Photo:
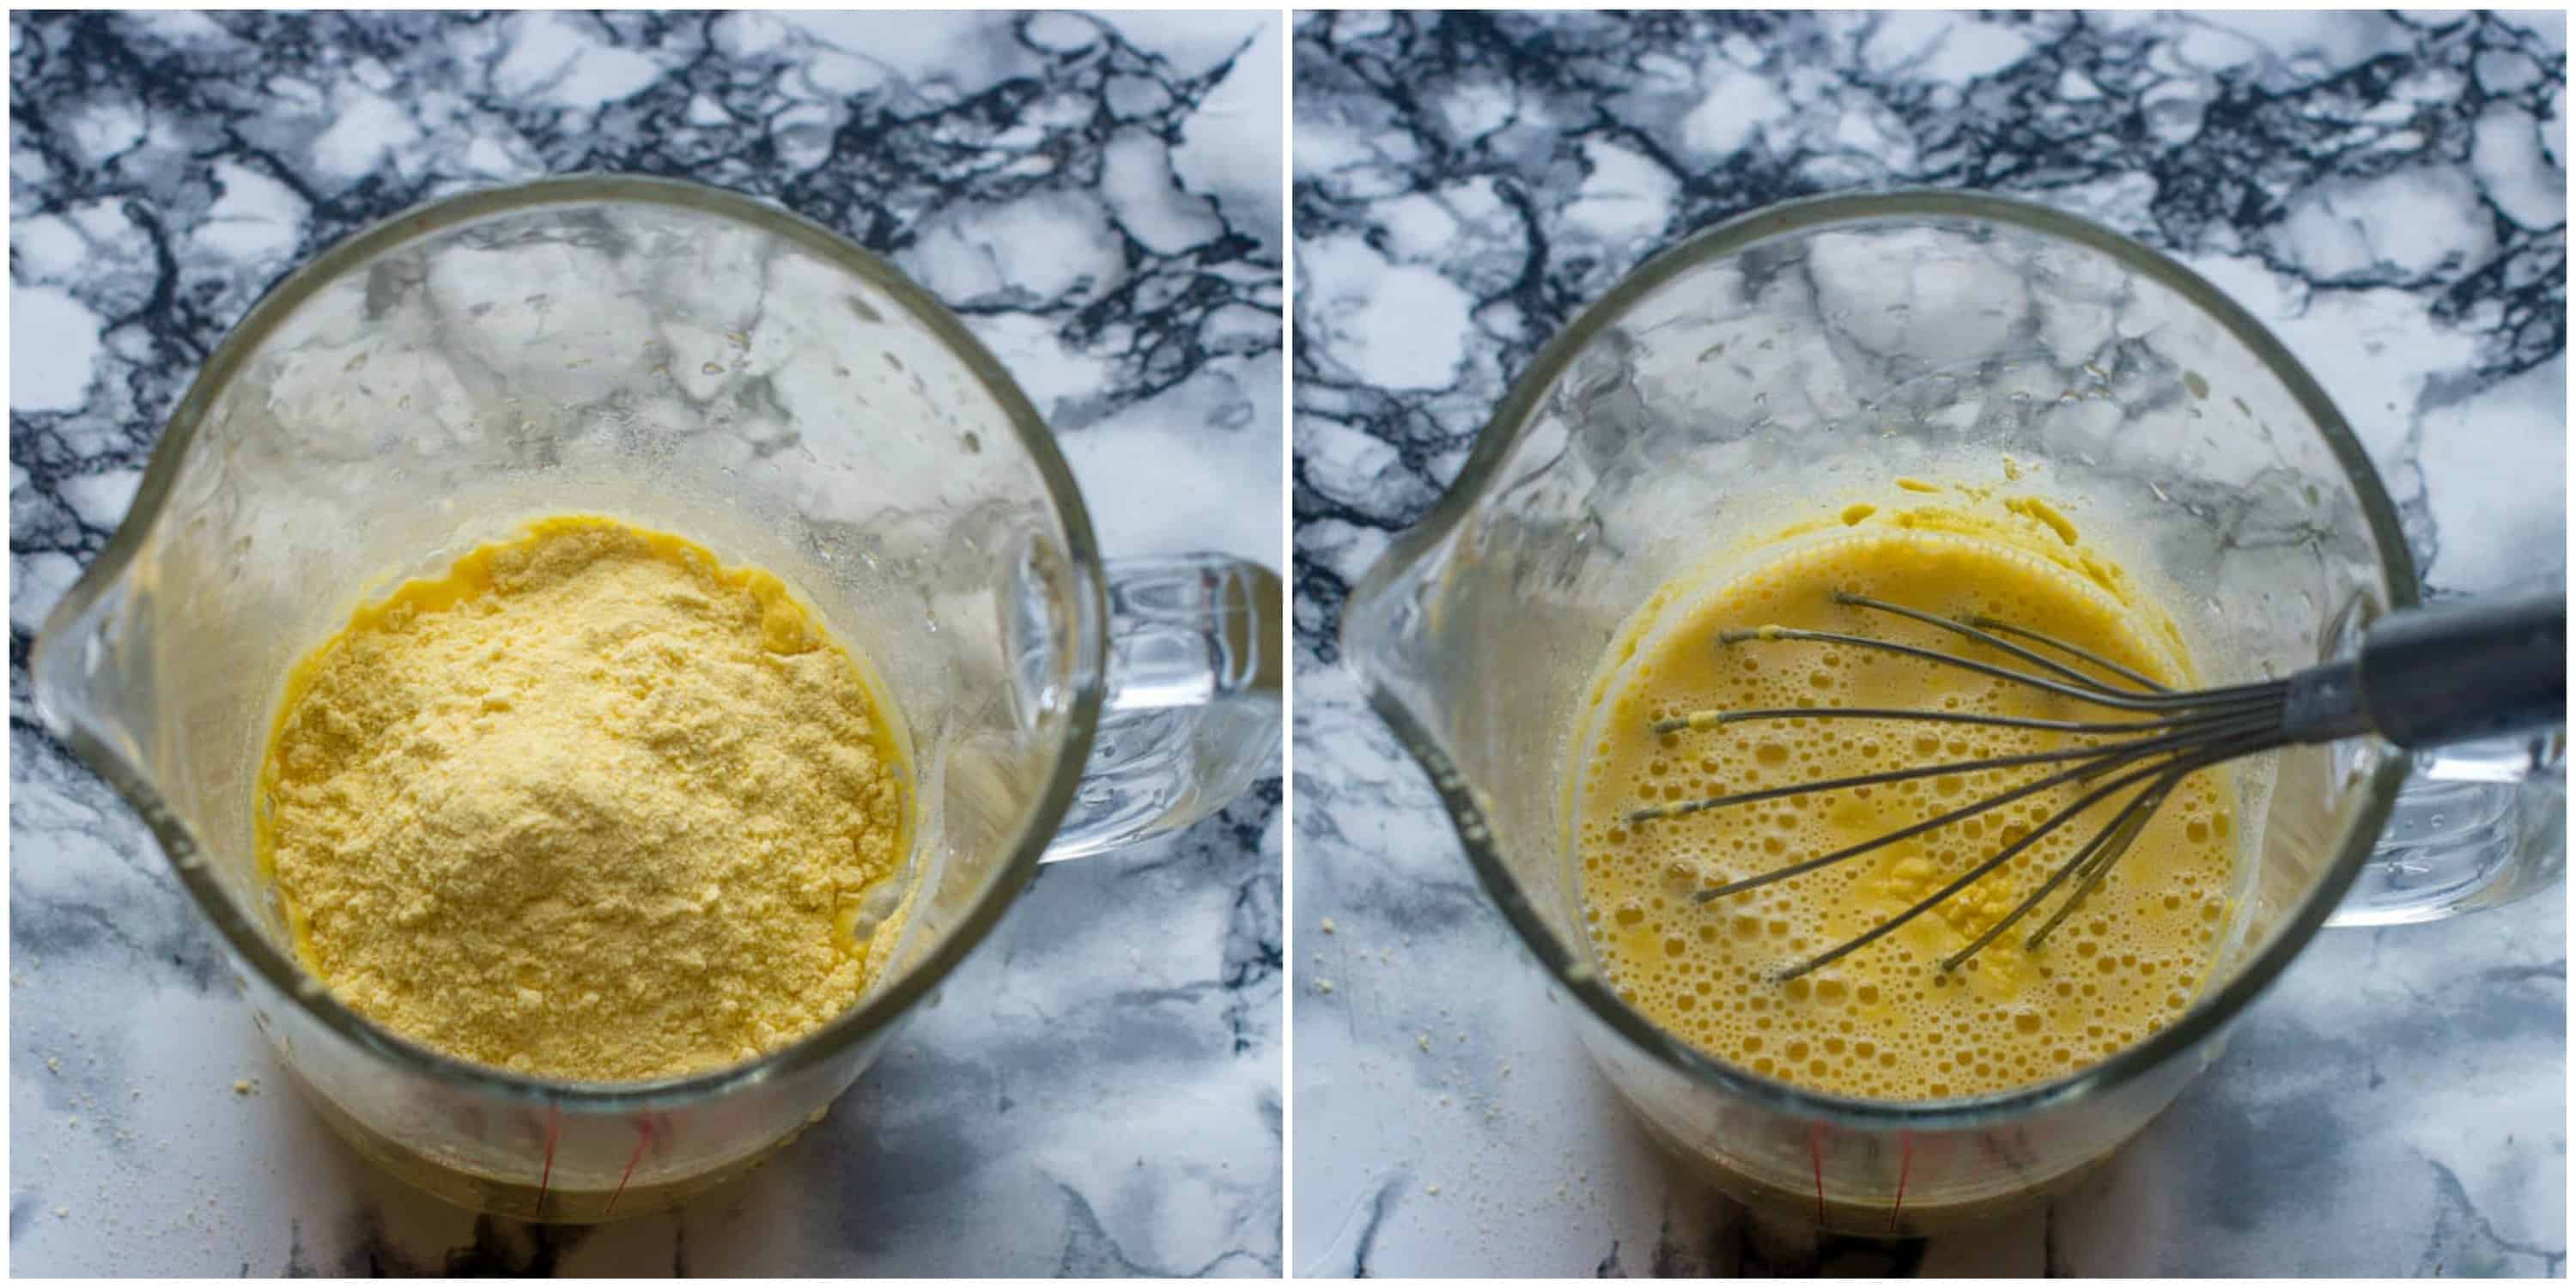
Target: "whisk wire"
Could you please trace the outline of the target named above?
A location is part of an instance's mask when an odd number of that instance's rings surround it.
[[[1833,596],[1835,603],[1899,616],[1954,633],[2014,656],[2092,689],[2105,692],[2122,692],[2118,688],[2078,669],[2011,642],[1984,628],[1978,620],[1959,621],[1858,594],[1836,591]],[[2166,692],[2164,688],[2117,664],[2061,642],[2049,640],[2045,641],[2088,662],[2113,670],[2155,692]]]
[[[2096,762],[2047,775],[1994,796],[1982,798],[1963,807],[1834,852],[1752,877],[1694,892],[1691,898],[1702,903],[1802,875],[1989,811],[2053,787],[2090,779],[2153,755],[2183,747],[2208,735],[2186,732],[2141,741],[2114,749],[2086,749],[2087,754],[2099,754]],[[1763,798],[1831,789],[1826,784],[1800,784],[1784,789],[1765,789]],[[1922,769],[1887,771],[1889,775],[1922,776]],[[2250,733],[2262,727],[2249,722],[2244,728]]]
[[[2086,663],[2114,673],[2152,692],[2163,693],[2172,691],[2169,687],[2125,665],[2049,635],[1981,614],[1965,619],[1967,625],[1992,633],[2016,636],[2070,655]]]
[[[2161,801],[2160,788],[2175,780],[2169,769],[2162,778],[2126,802],[2108,824],[2011,910],[1974,938],[1968,945],[1940,961],[1940,971],[1951,973],[2030,913],[2051,894],[2119,837],[2118,848],[2123,851],[2144,825],[2144,818]]]
[[[2154,789],[2155,800],[2138,819],[2129,838],[2110,851],[2097,856],[2081,876],[2076,889],[2024,944],[2025,951],[2035,951],[2055,928],[2066,920],[2100,883],[2173,789],[2191,774],[2242,756],[2257,754],[2287,745],[2291,741],[2276,730],[2262,730],[2242,737],[2232,743],[2221,743],[2175,764],[2166,779]]]
[[[2241,728],[2258,729],[2271,718],[2262,712],[2222,712],[2208,720],[2173,728],[2161,736],[2120,746],[2081,746],[1925,766],[1913,766],[1839,778],[1796,783],[1659,806],[1642,807],[1628,812],[1625,820],[1634,825],[1743,804],[1837,790],[1877,786],[1925,778],[1969,774],[2028,765],[2091,759],[2103,759],[2103,765],[2079,770],[2045,782],[2078,781],[2125,762],[2123,752],[2132,757],[2185,745],[2189,742]]]
[[[2174,762],[2154,784],[2131,799],[2103,829],[2016,907],[1960,951],[1943,960],[1940,968],[1946,972],[1955,969],[2031,912],[2071,876],[2082,875],[2076,889],[2024,944],[2025,951],[2035,951],[2052,931],[2077,909],[2114,864],[2126,853],[2173,790],[2192,773],[2236,756],[2280,746],[2286,739],[2268,738],[2258,731],[2233,745],[2226,744]]]
[[[2038,730],[2080,736],[2081,745],[1884,770],[1632,809],[1625,818],[1633,825],[1768,800],[2031,766],[2056,766],[2030,780],[1826,854],[1691,893],[1700,905],[1822,869],[2008,806],[2051,789],[2074,786],[2077,798],[1892,917],[1771,977],[1782,982],[1812,972],[1880,940],[1984,879],[2105,801],[2136,790],[2014,907],[1937,964],[1942,973],[1954,972],[2057,898],[2056,907],[2023,942],[2033,952],[2096,890],[2182,783],[2199,770],[2288,745],[2289,681],[2266,681],[2179,692],[2137,671],[2059,639],[1981,615],[1962,621],[1840,590],[1832,598],[1839,605],[1903,617],[1993,648],[2036,669],[2028,671],[1910,644],[1844,633],[1769,626],[1720,632],[1721,646],[1785,639],[1879,650],[1981,675],[2087,704],[2138,713],[2141,718],[2117,720],[2061,719],[1942,709],[1795,707],[1695,712],[1651,722],[1656,735],[1670,735],[1759,721],[1871,720]],[[2127,689],[2037,650],[2048,649],[2137,686]]]
[[[2150,766],[2133,772],[2089,792],[1929,896],[1853,938],[1773,977],[1782,982],[1814,971],[1889,934],[1965,890],[2100,800],[2163,771],[2163,766]]]
[[[2118,831],[2117,837],[2098,854],[2085,856],[2085,862],[2070,862],[2061,871],[2076,877],[2075,888],[2023,943],[2024,952],[2036,951],[2046,938],[2078,909],[2134,843],[2175,786],[2187,775],[2168,775],[2139,796],[2146,803],[2144,811]],[[2013,918],[1998,923],[1998,931],[2009,926]],[[2106,840],[2114,835],[2106,830]]]
[[[2163,799],[2191,772],[2283,742],[2277,736],[2259,731],[2217,746],[2179,755],[2167,763],[2142,767],[2091,791],[1926,898],[1862,934],[1773,977],[1781,982],[1816,970],[1884,936],[1965,890],[2047,835],[2101,801],[2139,783],[2155,779],[2041,889],[1965,949],[1940,963],[1945,974],[1962,964],[2038,903],[2047,891],[2089,859],[2092,864],[2074,892],[2031,940],[2032,948],[2069,915],[2093,889],[2143,828]],[[2143,811],[2132,813],[2141,800],[2151,800]]]
[[[1650,728],[1659,735],[1711,730],[1730,724],[1779,719],[1884,719],[2046,730],[2079,733],[2127,733],[2186,726],[2262,705],[2271,699],[2259,695],[2222,704],[2208,710],[2193,710],[2149,720],[2087,722],[1995,715],[1970,711],[1887,708],[1772,708],[1737,711],[1703,711],[1657,721]]]
[[[2281,681],[2271,681],[2184,693],[2132,693],[2082,687],[1976,660],[1904,643],[1836,632],[1766,626],[1720,632],[1719,643],[1728,647],[1746,642],[1783,640],[1833,644],[1895,653],[2049,692],[2078,701],[2128,710],[2159,710],[2178,707],[2199,707],[2241,696],[2251,699],[2280,692],[2285,686]]]

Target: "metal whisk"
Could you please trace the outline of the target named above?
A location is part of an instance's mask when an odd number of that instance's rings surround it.
[[[2461,602],[2391,615],[2368,628],[2356,657],[2305,668],[2284,679],[2177,692],[2136,671],[2060,640],[1983,616],[1958,621],[1860,595],[1836,592],[1835,603],[1910,619],[1988,646],[2032,668],[2027,670],[1867,636],[1773,627],[1722,632],[1719,647],[1801,640],[1896,653],[2136,716],[2109,720],[2058,720],[1947,710],[1807,707],[1697,713],[1653,724],[1658,735],[1710,730],[1739,723],[1796,719],[1887,720],[2018,728],[2112,737],[2088,745],[1906,768],[1755,790],[1631,811],[1632,826],[1737,805],[1823,792],[2027,766],[2058,766],[2026,783],[1847,848],[1693,894],[1702,903],[1812,872],[2068,784],[2086,785],[2084,794],[1899,915],[1776,975],[1783,981],[1814,971],[1866,946],[1963,891],[2092,807],[2132,788],[2136,793],[2012,910],[1939,965],[1954,971],[2070,882],[2074,889],[2025,941],[2034,950],[2071,914],[2136,840],[2165,799],[2193,772],[2290,745],[2374,734],[2402,748],[2432,747],[2565,723],[2566,597],[2562,592],[2529,599]],[[2116,682],[2080,669],[2060,657],[2089,665]]]

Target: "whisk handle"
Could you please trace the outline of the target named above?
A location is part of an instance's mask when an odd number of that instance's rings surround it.
[[[2395,614],[2370,626],[2359,653],[2356,682],[2358,705],[2373,731],[2403,748],[2431,747],[2562,724],[2566,721],[2566,599],[2564,590],[2527,598],[2462,600]]]

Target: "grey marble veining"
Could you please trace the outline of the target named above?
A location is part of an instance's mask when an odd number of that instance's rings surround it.
[[[1566,1007],[1469,873],[1427,780],[1365,707],[1333,643],[1349,585],[1447,487],[1502,391],[1555,329],[1651,251],[1698,227],[1792,195],[1895,184],[1982,187],[2047,201],[2162,247],[2233,295],[2295,350],[2361,430],[2433,589],[2458,593],[2565,575],[2565,55],[2561,18],[2349,15],[1337,14],[1301,14],[1294,29],[1297,330],[1293,482],[1297,579],[1294,1273],[1319,1275],[1591,1273],[2558,1274],[2565,1272],[2564,890],[2446,924],[2324,934],[2237,1025],[2223,1059],[2109,1168],[2045,1210],[1972,1235],[1909,1243],[1813,1239],[1765,1228],[1658,1156],[1571,1040]]]
[[[775,199],[881,251],[966,317],[1057,428],[1110,554],[1214,547],[1280,567],[1281,23],[1274,15],[143,14],[12,18],[11,1264],[18,1273],[254,1274],[473,1271],[983,1274],[1273,1274],[1281,1267],[1281,789],[1276,777],[1182,837],[1046,871],[995,933],[827,1119],[750,1178],[675,1213],[591,1230],[546,1230],[473,1217],[409,1193],[356,1158],[285,1088],[197,920],[138,821],[41,731],[26,697],[26,649],[46,612],[116,527],[170,406],[222,332],[295,263],[366,224],[434,195],[549,173],[603,169],[696,178]]]

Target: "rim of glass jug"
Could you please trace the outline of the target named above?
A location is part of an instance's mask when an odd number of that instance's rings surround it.
[[[1700,264],[1778,237],[1828,225],[1897,218],[1951,218],[2011,225],[2098,250],[2177,292],[2222,326],[2278,378],[2312,421],[2350,482],[2377,549],[2391,610],[2417,603],[2417,577],[2396,511],[2363,447],[2320,384],[2266,327],[2207,280],[2160,251],[2089,220],[2026,199],[1927,188],[1791,199],[1704,228],[1646,259],[1550,339],[1509,387],[1454,482],[1420,524],[1395,539],[1351,594],[1359,601],[1449,537],[1470,512],[1546,393],[1592,339],[1651,291]],[[2405,760],[2370,744],[2356,809],[2332,862],[2261,950],[2221,987],[2200,996],[2178,1021],[2109,1057],[2047,1081],[2005,1091],[1924,1101],[1882,1101],[1818,1092],[1728,1065],[1671,1036],[1616,996],[1592,965],[1560,940],[1505,867],[1466,783],[1434,772],[1435,787],[1479,881],[1553,979],[1624,1040],[1686,1077],[1773,1110],[1844,1128],[1929,1130],[1973,1129],[2112,1090],[2212,1036],[2270,984],[2325,922],[2374,848],[2406,774]],[[1447,763],[1447,753],[1399,699],[1363,675],[1367,700],[1413,757],[1426,766]]]
[[[1058,762],[1025,816],[1005,862],[960,920],[909,971],[798,1041],[752,1060],[686,1076],[610,1083],[534,1077],[456,1058],[395,1034],[348,1007],[262,934],[204,863],[184,861],[204,848],[145,776],[112,746],[38,704],[46,722],[77,756],[102,776],[149,825],[181,882],[247,968],[338,1036],[410,1069],[476,1093],[604,1114],[669,1109],[805,1070],[894,1021],[930,991],[983,939],[1034,875],[1057,822],[1070,806],[1092,744],[1105,688],[1106,576],[1080,493],[1047,425],[1006,370],[945,306],[888,262],[822,224],[745,194],[692,181],[637,175],[579,173],[438,197],[365,227],[297,267],[260,298],[208,356],[170,416],[126,516],[99,555],[51,612],[37,641],[59,638],[56,627],[75,621],[119,579],[160,518],[181,461],[215,399],[283,318],[326,285],[392,248],[462,222],[533,207],[606,201],[677,207],[743,221],[788,239],[889,294],[948,346],[1000,406],[1036,468],[1062,527],[1075,598],[1071,695]]]

